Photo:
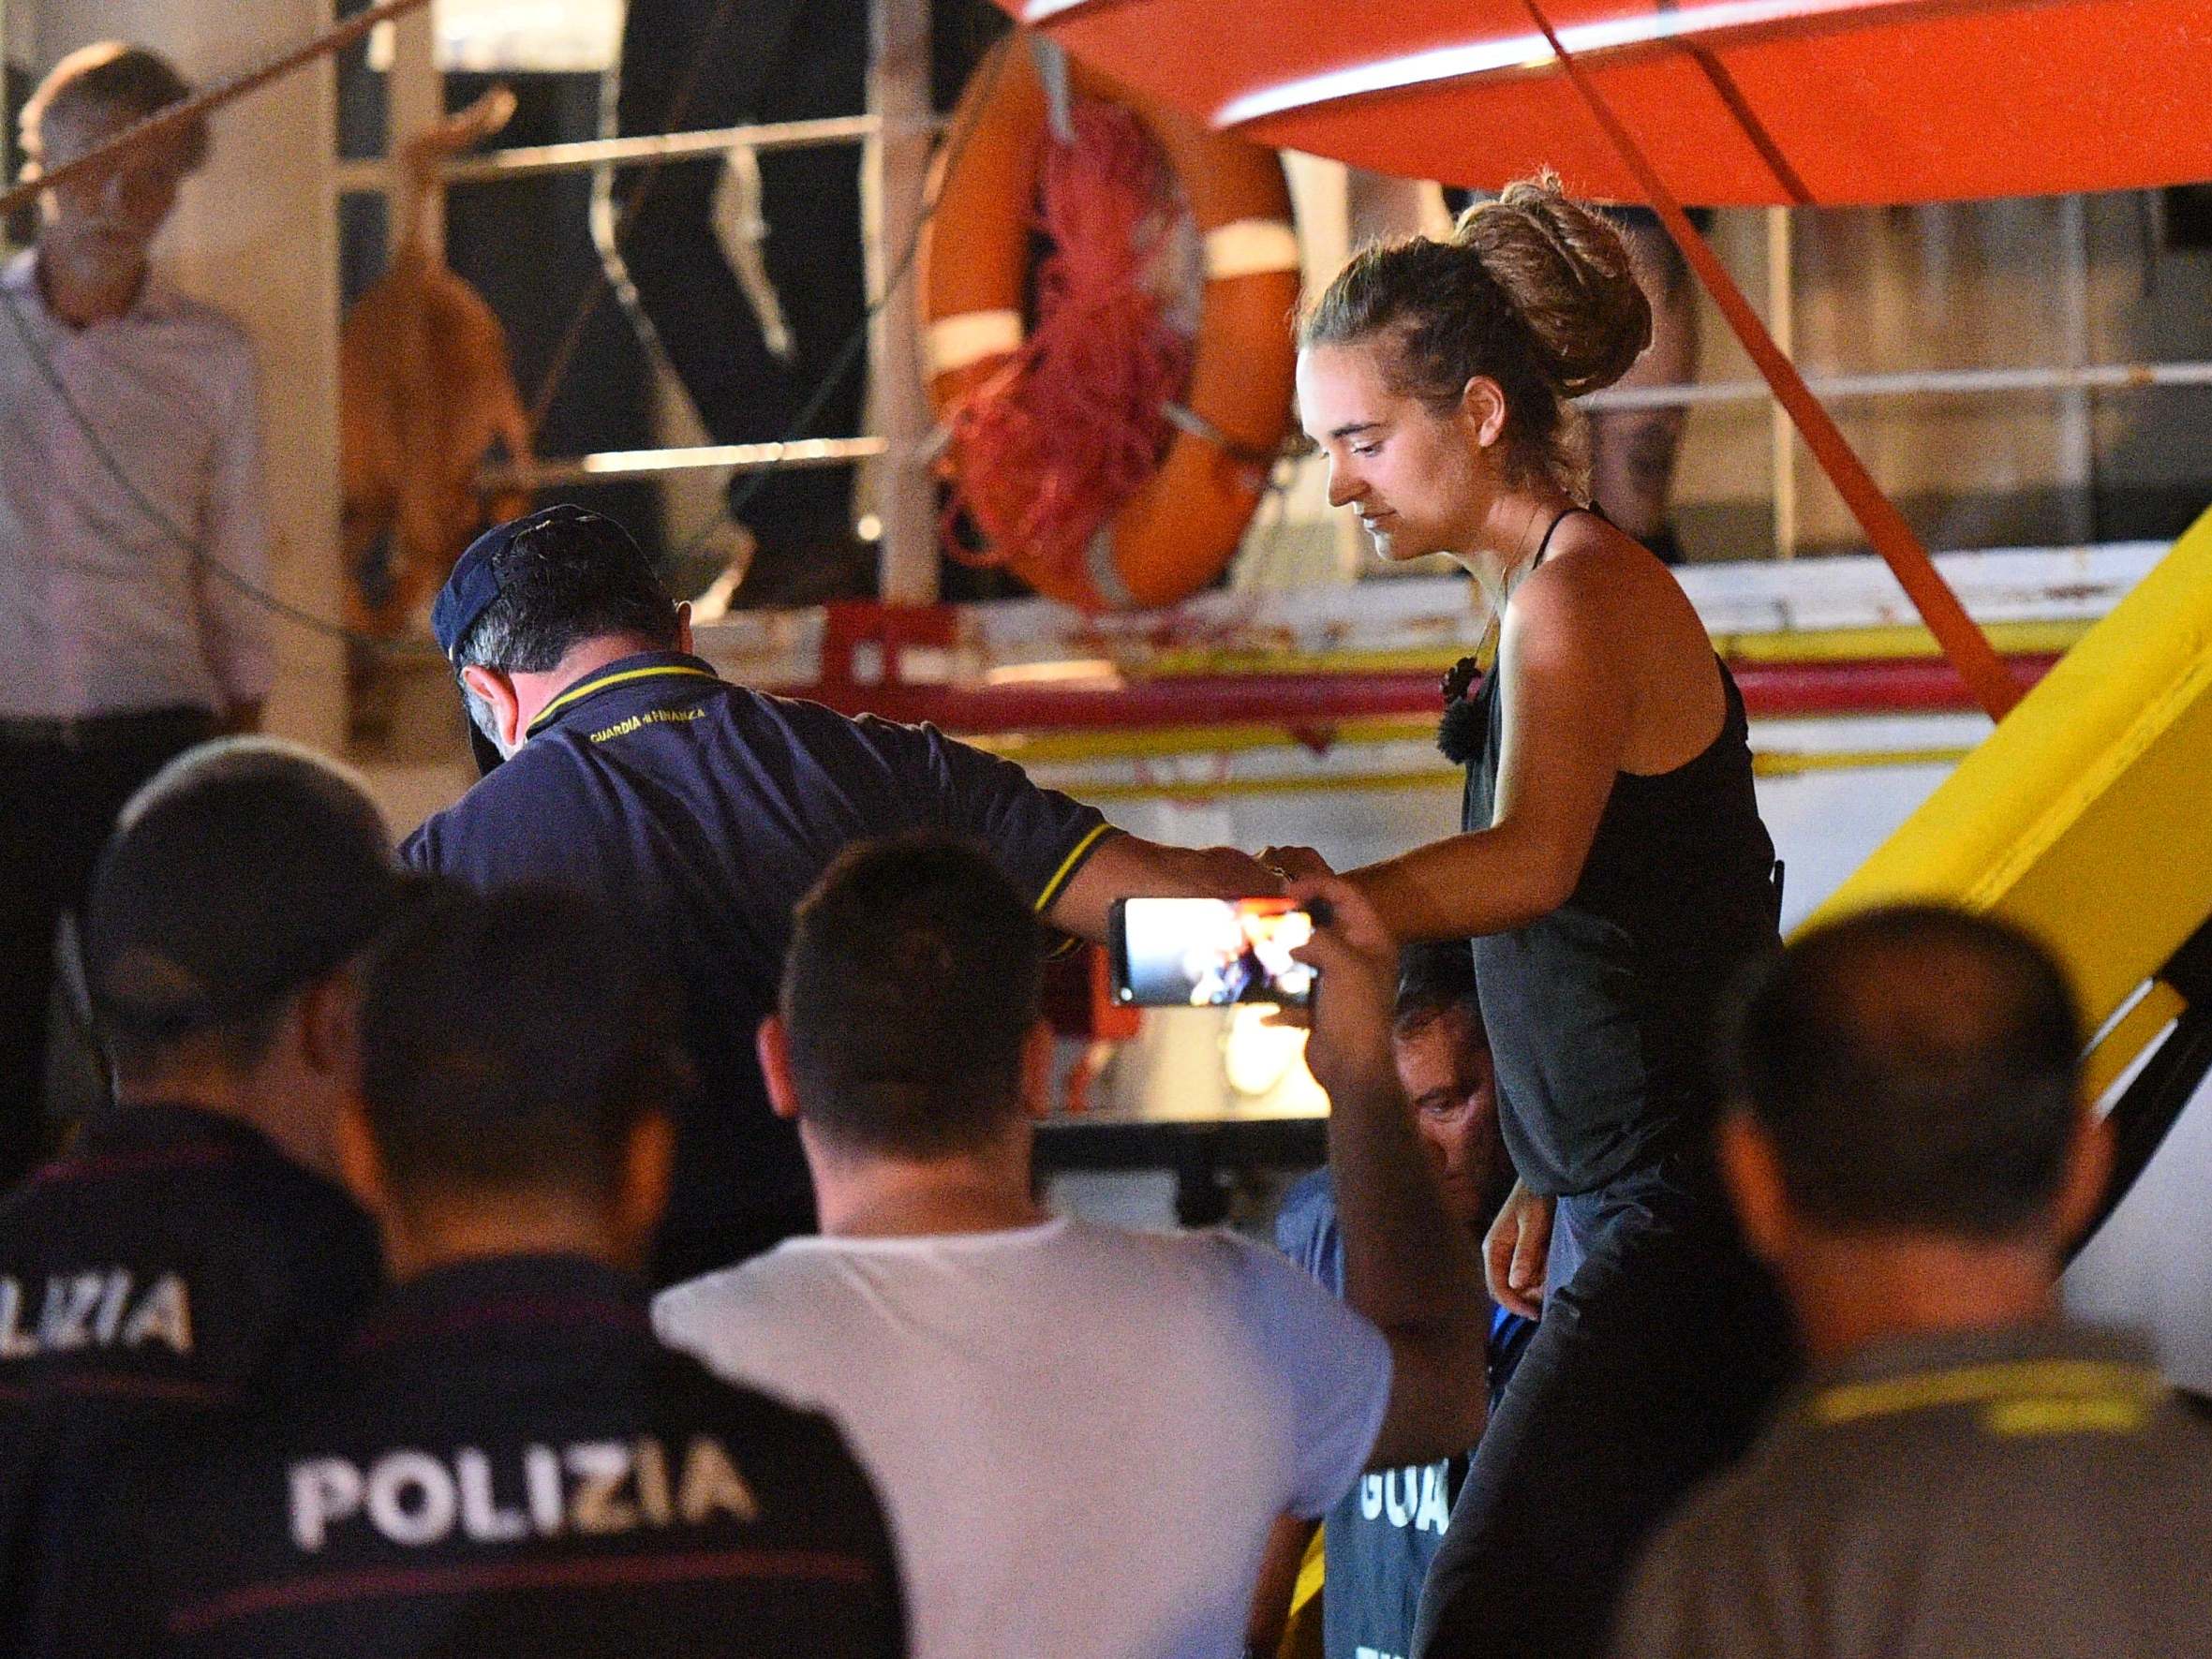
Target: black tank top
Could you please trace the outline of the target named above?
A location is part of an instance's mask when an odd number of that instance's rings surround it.
[[[1477,993],[1496,1063],[1503,1131],[1517,1170],[1533,1191],[1556,1195],[1588,1192],[1683,1152],[1701,1160],[1718,1103],[1709,1059],[1712,1021],[1719,997],[1748,957],[1778,947],[1778,873],[1773,844],[1758,815],[1744,708],[1733,677],[1715,656],[1727,700],[1723,729],[1704,752],[1665,775],[1617,774],[1579,882],[1565,905],[1527,926],[1474,941]],[[1503,697],[1494,672],[1474,694],[1482,744],[1469,763],[1462,828],[1486,830],[1493,821],[1503,727]]]

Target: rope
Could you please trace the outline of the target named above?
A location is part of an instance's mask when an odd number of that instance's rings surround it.
[[[389,658],[436,655],[423,643],[372,634],[295,606],[219,560],[144,494],[68,391],[10,290],[0,289],[0,300],[37,370],[93,452],[95,460],[151,526],[200,568],[279,618],[316,634],[368,648]],[[0,216],[32,203],[42,191],[103,166],[295,70],[346,49],[380,25],[427,5],[430,0],[385,0],[304,44],[150,116],[74,160],[0,194]],[[703,37],[687,78],[672,103],[671,119],[678,118],[698,84],[708,47],[735,0],[723,0],[722,11]],[[572,332],[579,334],[599,292],[589,291]],[[832,379],[849,371],[856,352],[849,350],[832,371]],[[825,398],[826,386],[803,419],[809,420]],[[661,162],[649,168],[645,185]],[[865,342],[865,324],[855,339]]]
[[[308,631],[396,656],[422,655],[427,648],[366,633],[290,604],[217,558],[195,537],[179,526],[138,485],[74,397],[32,330],[14,291],[0,288],[0,297],[21,345],[99,465],[147,523],[200,568],[276,616]],[[347,48],[380,24],[426,5],[429,0],[387,0],[306,43],[144,119],[76,159],[0,194],[0,218],[35,200],[38,194],[126,154],[293,71]]]
[[[0,218],[31,204],[41,192],[107,164],[162,135],[202,119],[208,113],[298,69],[343,50],[382,24],[427,5],[429,0],[384,0],[367,10],[288,52],[149,116],[72,161],[23,182],[0,194]]]
[[[71,424],[83,437],[96,462],[156,530],[201,567],[278,617],[306,630],[395,657],[434,655],[424,644],[370,634],[292,605],[223,563],[144,495],[69,393],[45,350],[33,335],[13,293],[0,288],[0,302],[39,375],[57,396]],[[386,0],[290,52],[154,114],[64,166],[0,194],[0,217],[34,201],[40,192],[100,166],[293,71],[347,48],[379,25],[428,4],[430,0]],[[949,134],[938,186],[884,286],[795,420],[786,442],[794,442],[813,421],[839,380],[857,367],[869,325],[910,270],[946,179],[955,171],[975,124]],[[763,486],[775,468],[755,471],[744,490],[687,539],[677,556],[693,553]],[[671,107],[673,118],[694,88],[720,20],[703,37],[700,52]],[[586,295],[585,306],[597,304],[598,289]],[[995,80],[1002,56],[998,56],[989,70]],[[724,0],[724,16],[735,0]]]
[[[1081,570],[1092,537],[1155,472],[1175,425],[1210,424],[1174,405],[1190,379],[1193,346],[1167,323],[1150,279],[1174,225],[1162,204],[1171,199],[1166,163],[1133,111],[1086,97],[1070,108],[1071,142],[1050,141],[1043,163],[1041,230],[1054,244],[1037,275],[1037,323],[1018,352],[950,414],[952,494],[945,509],[944,547],[963,562],[996,566],[1022,554],[1062,570]],[[964,548],[953,531],[954,515],[963,511],[985,538],[982,550]]]
[[[1015,42],[1011,36],[990,53],[976,74],[989,77],[973,105],[944,137],[935,185],[897,262],[884,276],[882,290],[870,300],[858,325],[852,330],[814,392],[778,441],[786,446],[801,441],[844,378],[859,366],[874,320],[890,304],[917,259],[926,233],[980,123],[980,110],[989,102]],[[772,467],[756,470],[678,548],[675,559],[683,560],[694,555],[726,523],[733,522],[779,469]]]
[[[2021,699],[2022,689],[1953,593],[1902,514],[1882,492],[1684,210],[1580,62],[1568,52],[1537,0],[1522,0],[1564,70],[1617,154],[1638,180],[1662,221],[1802,435],[1821,468],[1910,598],[1953,667],[1993,719],[2001,719]]]
[[[437,655],[428,645],[370,634],[292,605],[217,558],[200,540],[179,527],[164,510],[141,489],[68,388],[41,342],[37,339],[15,290],[0,286],[0,302],[37,372],[62,406],[71,424],[92,451],[96,462],[124,494],[132,507],[163,538],[184,553],[193,563],[272,614],[311,632],[372,648],[394,657]]]

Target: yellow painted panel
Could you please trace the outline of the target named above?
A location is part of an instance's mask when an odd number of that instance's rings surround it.
[[[2068,963],[2092,1022],[2101,1022],[2212,913],[2212,513],[2206,513],[2103,621],[2098,624],[1816,915],[1815,921],[1895,898],[1936,898],[2000,913],[2046,938]]]

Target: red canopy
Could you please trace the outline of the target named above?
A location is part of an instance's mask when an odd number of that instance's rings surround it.
[[[1567,52],[1582,63],[1678,200],[1713,204],[1900,202],[2126,188],[2212,179],[2212,0],[1539,0]],[[1626,201],[1645,197],[1566,79],[1523,0],[998,0],[1013,15],[1136,89],[1269,144],[1332,156],[1386,173],[1492,187],[1550,164],[1576,194]]]

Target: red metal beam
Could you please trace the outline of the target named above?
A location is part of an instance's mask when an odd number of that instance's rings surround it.
[[[1731,664],[1751,716],[1770,718],[1969,711],[1981,708],[1980,701],[1950,661],[1933,659],[1829,663]],[[2039,681],[2058,659],[2055,654],[2002,658],[2002,667],[2023,693]]]
[[[1981,707],[2000,719],[2021,696],[2012,676],[1936,568],[1915,532],[1868,471],[1697,229],[1581,63],[1568,52],[1538,0],[1522,0],[1565,72],[1626,165],[1642,185],[1653,207],[1796,426],[1826,475],[1899,582]],[[1745,126],[1745,137],[1767,153],[1759,132]],[[1795,181],[1785,167],[1777,179],[1786,185]]]
[[[1438,713],[1437,674],[1423,670],[1368,673],[1192,676],[1097,684],[974,687],[900,683],[865,685],[843,679],[777,688],[781,693],[816,700],[847,714],[871,713],[901,721],[930,721],[947,730],[969,733],[1253,725],[1313,729],[1336,720]],[[1732,663],[1750,715],[1770,718],[1963,711],[1977,709],[1979,703],[1949,661],[1927,659],[1819,663]],[[2009,675],[2024,689],[2040,680],[2057,658],[2040,654],[2005,659]]]

